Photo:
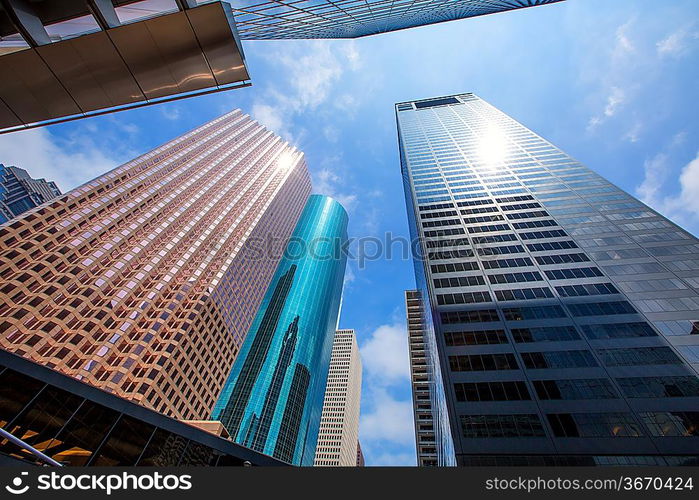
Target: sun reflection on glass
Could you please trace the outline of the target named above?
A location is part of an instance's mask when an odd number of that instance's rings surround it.
[[[277,162],[277,165],[280,170],[288,170],[293,166],[295,162],[295,158],[294,154],[288,151],[285,151],[279,155]]]
[[[507,147],[507,143],[505,135],[499,127],[490,125],[479,142],[478,154],[481,160],[489,166],[495,166],[504,160]]]

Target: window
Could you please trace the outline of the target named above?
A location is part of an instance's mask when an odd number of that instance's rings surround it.
[[[529,266],[533,265],[531,259],[527,258],[514,258],[510,259],[490,260],[483,261],[483,265],[484,269],[494,269],[501,268],[520,267]]]
[[[560,255],[551,255],[539,256],[535,257],[537,262],[542,265],[547,265],[569,263],[586,262],[590,260],[586,255],[582,254],[562,254]]]
[[[546,211],[533,211],[529,212],[515,213],[510,213],[506,214],[507,218],[511,220],[514,219],[520,219],[540,217],[545,217],[549,215]]]
[[[630,413],[561,413],[546,415],[556,437],[642,437],[642,432]]]
[[[699,363],[699,345],[686,345],[682,346],[678,346],[677,348],[682,356],[684,356],[689,363]]]
[[[484,226],[469,227],[468,230],[469,233],[476,233],[489,232],[504,231],[512,229],[506,224],[498,224],[494,225]]]
[[[574,327],[570,326],[559,326],[557,327],[551,327],[517,328],[511,330],[513,336],[516,343],[525,343],[547,341],[562,341],[579,340],[580,338]]]
[[[650,432],[651,436],[664,437],[699,437],[699,412],[650,412],[646,413],[641,413],[642,420]]]
[[[453,249],[439,252],[431,252],[428,256],[430,260],[444,260],[460,258],[470,258],[474,255],[472,249]]]
[[[529,244],[525,246],[531,251],[546,251],[577,248],[579,247],[572,241],[561,241],[559,242],[549,242]]]
[[[501,235],[480,236],[472,237],[473,244],[483,244],[503,242],[512,241],[518,240],[514,234],[499,234]]]
[[[490,247],[478,248],[477,251],[480,256],[501,255],[503,254],[520,253],[524,252],[524,248],[519,245],[511,245],[513,246]]]
[[[553,294],[550,288],[530,288],[522,289],[500,290],[496,290],[495,294],[498,301],[521,300],[528,300],[544,298],[552,298]]]
[[[531,397],[524,381],[506,381],[503,382],[454,383],[456,398],[458,402],[503,401],[531,400]]]
[[[657,336],[656,332],[647,323],[639,322],[632,323],[623,323],[601,324],[583,325],[580,327],[587,338],[593,340],[615,338],[646,337]]]
[[[56,446],[56,451],[51,451],[52,445],[48,445],[47,454],[57,461],[66,463],[72,466],[85,466],[116,420],[118,416],[117,412],[87,400],[56,437],[56,442],[61,444]]]
[[[457,246],[465,245],[469,245],[469,239],[464,237],[465,238],[461,238],[442,240],[430,240],[426,241],[427,248],[439,248]]]
[[[620,301],[616,302],[591,303],[585,304],[570,304],[566,306],[574,317],[585,316],[607,315],[628,314],[632,314],[636,313],[635,309],[626,301]]]
[[[437,294],[437,300],[439,305],[462,304],[477,303],[488,302],[492,300],[489,292],[462,292],[464,293],[442,294]]]
[[[654,323],[657,328],[665,335],[673,336],[684,335],[699,335],[699,321],[695,320],[681,320],[679,321],[667,321]]]
[[[461,415],[460,417],[463,435],[466,438],[501,438],[524,437],[545,437],[545,432],[537,414],[528,414],[506,415],[501,414],[499,415]]]
[[[561,297],[589,296],[592,295],[606,295],[619,293],[617,289],[610,283],[602,283],[600,284],[571,285],[555,287],[556,290]]]
[[[462,272],[464,271],[479,270],[478,263],[473,261],[467,262],[448,263],[442,264],[432,265],[431,268],[432,273]]]
[[[554,270],[544,271],[547,277],[552,280],[582,278],[600,277],[604,275],[598,268],[592,267],[586,268],[578,268]]]
[[[550,306],[529,307],[511,308],[502,309],[506,321],[517,321],[535,319],[546,319],[567,317],[566,316],[563,308],[557,305]]]
[[[550,230],[546,231],[540,231],[524,233],[520,233],[520,237],[525,240],[550,238],[563,237],[569,236],[562,230]]]
[[[460,276],[462,277],[441,278],[433,280],[435,288],[461,287],[481,285],[486,284],[482,276]]]
[[[678,397],[699,397],[699,379],[695,376],[673,376],[659,377],[640,377],[618,378],[617,381],[625,395],[630,398],[655,398]]]
[[[525,367],[529,369],[569,368],[596,367],[598,364],[590,351],[584,350],[572,350],[568,351],[525,352],[521,354]]]
[[[515,229],[526,229],[557,226],[559,225],[553,220],[548,219],[546,220],[530,221],[515,223],[512,224]]]
[[[540,400],[574,400],[603,399],[618,398],[616,392],[608,379],[577,379],[555,380],[537,380],[533,382],[534,387]]]
[[[122,415],[119,421],[115,427],[111,432],[107,440],[101,448],[92,465],[97,466],[134,466],[136,462],[144,449],[155,429],[152,425],[142,422],[131,417]]]
[[[514,355],[510,353],[503,353],[501,354],[483,354],[467,355],[449,356],[450,369],[457,372],[464,371],[484,371],[507,370],[515,370],[519,368]]]
[[[500,321],[496,309],[487,309],[485,310],[457,311],[445,312],[440,313],[441,322],[444,324],[471,323],[490,322]]]
[[[488,278],[491,284],[495,284],[514,283],[523,282],[542,281],[542,276],[537,272],[520,272],[518,273],[510,273],[489,275]]]
[[[447,105],[452,104],[459,104],[460,102],[454,97],[448,97],[444,98],[434,99],[423,101],[415,102],[414,104],[417,109],[427,108]]]
[[[597,352],[606,366],[622,366],[655,365],[682,364],[680,358],[668,347],[647,347],[645,348],[628,348],[606,349],[598,349]]]
[[[504,344],[508,343],[506,335],[503,330],[485,330],[481,331],[470,331],[448,332],[444,333],[446,346],[478,345],[487,344]]]

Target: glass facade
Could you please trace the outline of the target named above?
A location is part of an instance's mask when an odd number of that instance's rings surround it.
[[[236,109],[114,169],[85,184],[0,226],[0,347],[168,415],[187,420],[203,420],[209,416],[312,187],[302,153]]]
[[[419,26],[495,13],[510,10],[558,2],[563,0],[341,0],[337,1],[319,0],[289,0],[271,1],[249,0],[231,0],[238,31],[242,39],[350,38],[354,38]]]
[[[26,211],[61,195],[61,191],[54,182],[43,179],[34,179],[23,169],[12,166],[5,166],[0,163],[0,224],[4,223]]]
[[[448,412],[435,412],[450,428],[457,462],[461,465],[533,465],[547,463],[582,465],[695,463],[699,428],[699,400],[696,351],[699,344],[699,240],[587,168],[545,140],[471,93],[396,104],[402,170],[411,229],[421,242],[421,255],[415,261],[417,284],[426,302],[423,327],[429,370],[441,375],[442,389],[430,391],[430,404],[439,408],[444,397]],[[435,436],[438,455],[450,449],[449,436]]]
[[[72,466],[243,466],[246,461],[253,465],[282,465],[282,463],[235,444],[223,438],[129,402],[15,355],[0,350],[0,427],[25,443],[63,465]],[[0,441],[0,465],[45,465],[39,457],[20,445],[3,438]]]
[[[236,442],[295,465],[313,465],[334,335],[338,318],[346,258],[340,247],[347,241],[347,214],[340,204],[325,196],[311,195],[290,240],[213,412],[212,419],[221,421]]]

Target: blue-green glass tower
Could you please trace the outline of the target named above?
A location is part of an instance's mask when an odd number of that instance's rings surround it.
[[[298,222],[230,374],[212,414],[212,419],[221,421],[236,442],[295,465],[312,465],[314,457],[333,340],[338,318],[346,261],[346,256],[342,250],[347,240],[347,214],[340,204],[327,196],[311,195]]]

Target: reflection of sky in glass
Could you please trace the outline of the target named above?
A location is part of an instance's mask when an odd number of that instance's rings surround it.
[[[69,38],[92,32],[99,31],[100,27],[93,16],[89,14],[87,15],[63,21],[46,26],[45,28],[50,37],[53,41]]]
[[[117,16],[122,23],[128,23],[143,19],[160,15],[178,10],[175,0],[143,0],[143,1],[115,8]]]
[[[522,0],[516,2],[501,0],[297,0],[230,0],[242,38],[254,39],[301,38],[351,38],[451,20],[487,14],[548,3],[554,3],[561,0]]]

